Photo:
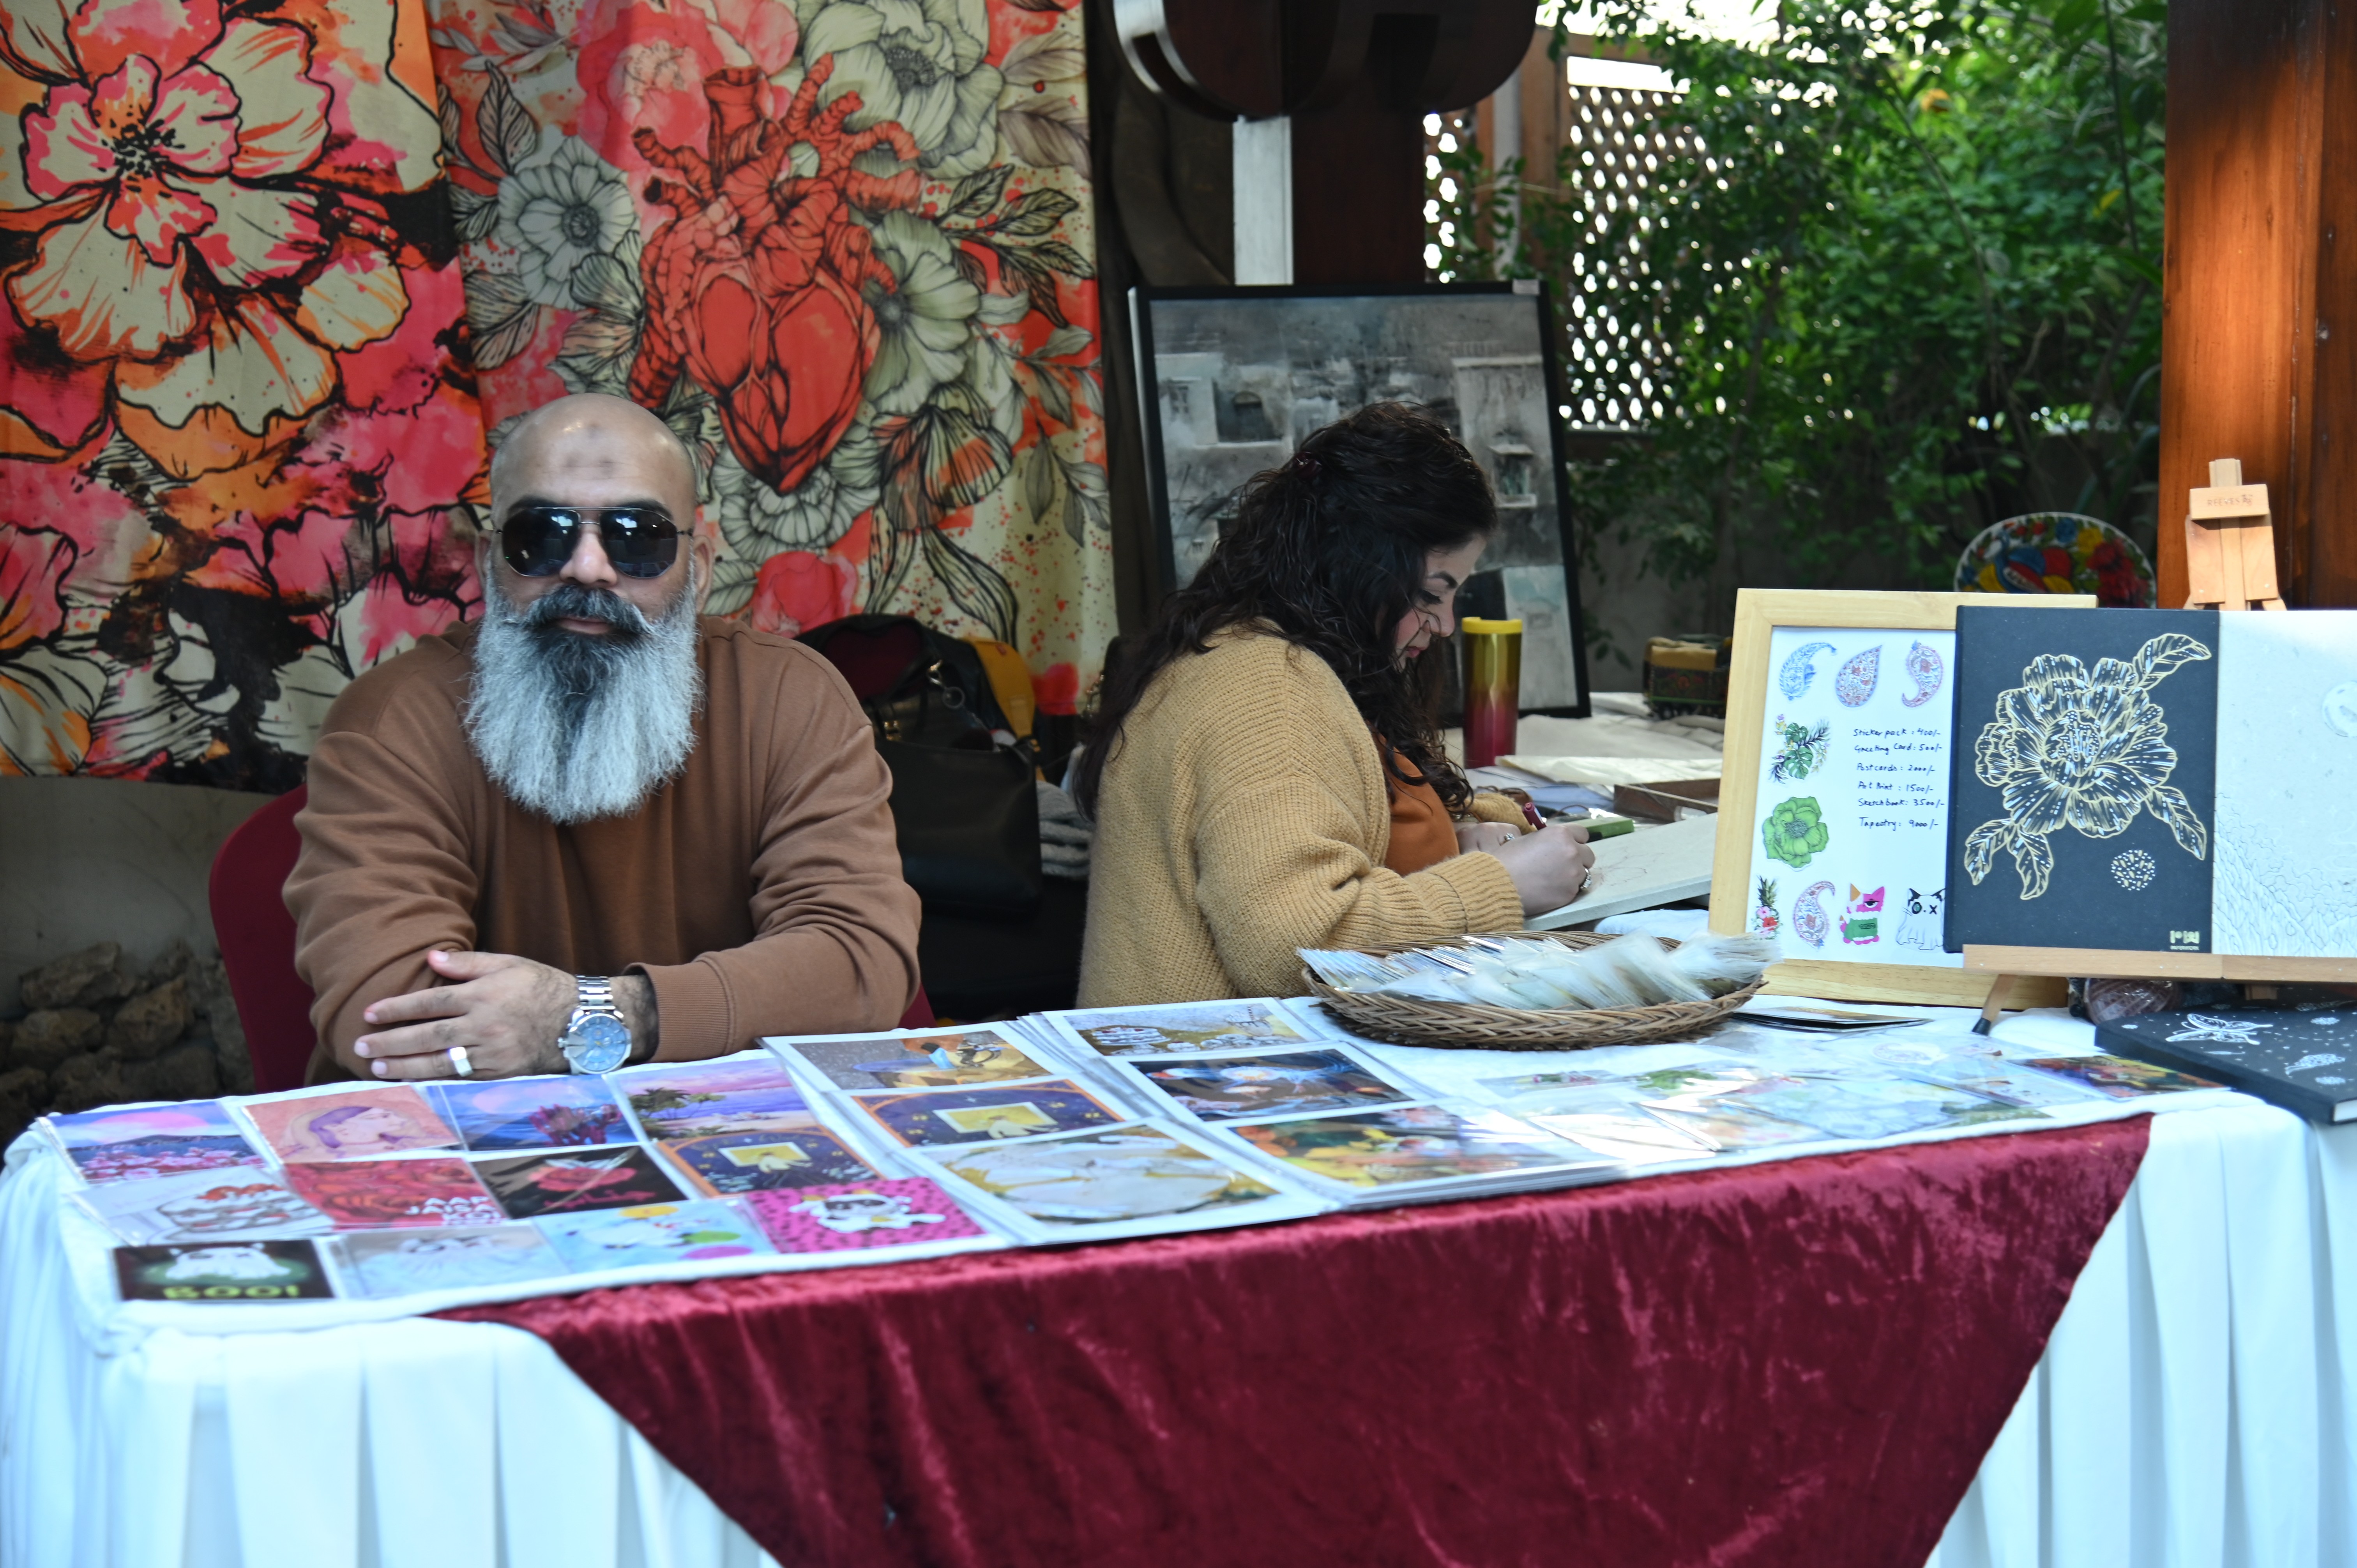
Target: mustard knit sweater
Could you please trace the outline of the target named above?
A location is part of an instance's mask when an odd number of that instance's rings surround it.
[[[1522,903],[1504,865],[1489,854],[1462,854],[1405,877],[1383,866],[1390,832],[1389,796],[1374,740],[1340,681],[1320,658],[1265,629],[1222,633],[1204,654],[1182,657],[1157,677],[1125,721],[1101,779],[1079,997],[1083,1007],[1300,993],[1298,947],[1361,947],[1431,940],[1521,926]]]

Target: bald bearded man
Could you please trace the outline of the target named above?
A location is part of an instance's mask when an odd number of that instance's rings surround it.
[[[802,644],[698,615],[714,551],[695,524],[695,473],[686,448],[655,415],[623,399],[577,395],[544,406],[513,427],[490,467],[493,531],[478,544],[484,616],[363,673],[333,703],[310,766],[300,857],[285,893],[298,927],[296,967],[315,993],[313,1082],[358,1075],[391,1080],[611,1069],[630,1062],[700,1058],[742,1049],[762,1035],[890,1028],[915,994],[919,900],[901,879],[884,768],[865,716],[834,668]]]

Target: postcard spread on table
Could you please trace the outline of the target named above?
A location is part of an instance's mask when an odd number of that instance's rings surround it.
[[[2212,1087],[2208,1079],[2121,1057],[2007,1057],[1898,1014],[1737,1020],[1696,1045],[1652,1048],[1642,1073],[1558,1065],[1437,1092],[1302,1000],[1255,999],[1040,1014],[1006,1023],[777,1039],[731,1058],[580,1076],[409,1085],[342,1085],[281,1094],[51,1116],[43,1125],[77,1176],[70,1205],[110,1236],[122,1300],[167,1303],[420,1302],[418,1309],[646,1279],[913,1260],[982,1248],[1106,1240],[1291,1219],[1323,1212],[1551,1188],[1743,1154],[2035,1121],[2050,1110]]]

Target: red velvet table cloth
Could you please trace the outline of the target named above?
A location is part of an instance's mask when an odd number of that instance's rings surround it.
[[[1706,1171],[1587,1188],[1082,1248],[977,1254],[917,1263],[598,1291],[444,1314],[531,1329],[787,1568],[948,1563],[976,1568],[1298,1568],[1305,1560],[1360,1565],[1777,1564],[1912,1568],[1932,1549],[2034,1367],[2082,1267],[2141,1162],[2148,1122],[2135,1120]]]

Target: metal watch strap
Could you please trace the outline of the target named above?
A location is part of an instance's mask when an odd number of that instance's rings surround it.
[[[621,1015],[612,997],[612,980],[608,977],[576,975],[577,996],[576,1011],[608,1015],[619,1019]]]

